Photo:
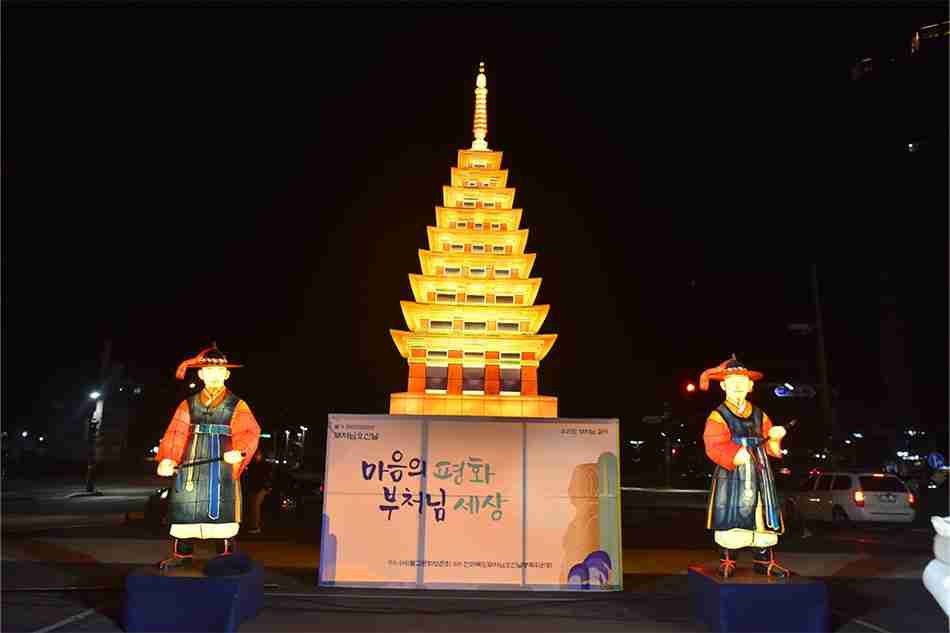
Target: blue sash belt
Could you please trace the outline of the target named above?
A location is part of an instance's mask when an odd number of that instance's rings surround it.
[[[193,429],[196,434],[211,434],[209,449],[210,453],[209,458],[216,461],[210,462],[209,493],[209,508],[208,515],[211,520],[218,520],[220,513],[220,472],[221,462],[217,460],[221,457],[220,450],[220,435],[230,435],[230,426],[217,424],[196,424]]]
[[[230,435],[230,425],[210,424],[195,424],[193,427],[194,432],[199,434]]]

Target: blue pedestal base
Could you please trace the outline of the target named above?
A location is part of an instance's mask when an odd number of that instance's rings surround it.
[[[733,577],[725,581],[717,575],[718,565],[689,567],[688,574],[689,590],[699,618],[704,622],[710,631],[726,633],[750,632],[767,633],[789,632],[804,633],[826,633],[830,626],[828,607],[827,587],[822,581],[793,575],[787,579],[772,579],[755,573],[747,567],[740,566]]]
[[[122,612],[122,624],[126,632],[234,632],[242,621],[257,615],[263,603],[263,568],[239,552],[218,560],[212,560],[202,569],[197,560],[194,569],[180,568],[163,575],[156,567],[142,568],[133,572],[127,577]]]

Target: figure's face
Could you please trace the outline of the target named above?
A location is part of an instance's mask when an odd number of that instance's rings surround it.
[[[204,383],[207,388],[216,389],[223,387],[225,382],[229,377],[230,373],[228,369],[224,367],[205,367],[198,370],[198,376]]]
[[[753,388],[753,381],[746,376],[742,375],[733,375],[720,382],[721,387],[725,392],[728,399],[733,400],[743,400]]]

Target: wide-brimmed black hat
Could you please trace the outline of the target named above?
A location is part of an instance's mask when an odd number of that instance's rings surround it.
[[[184,379],[187,369],[192,368],[214,367],[237,368],[244,366],[239,364],[230,363],[224,354],[213,344],[212,346],[203,350],[196,356],[182,362],[178,367],[176,371],[176,377],[180,380]]]
[[[748,377],[753,381],[761,380],[765,375],[761,372],[747,369],[745,365],[733,354],[731,358],[718,365],[703,372],[700,378],[700,389],[705,391],[708,390],[709,380],[716,380],[721,381],[730,376],[737,375],[744,375]]]

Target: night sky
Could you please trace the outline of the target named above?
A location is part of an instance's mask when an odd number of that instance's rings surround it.
[[[915,28],[947,18],[945,3],[906,9],[776,9],[450,10],[209,7],[5,5],[3,11],[3,357],[5,425],[48,418],[51,402],[70,402],[95,386],[103,340],[113,339],[113,355],[153,396],[152,418],[136,422],[162,429],[179,396],[172,374],[177,364],[214,340],[231,359],[247,364],[229,381],[266,427],[321,422],[328,412],[387,413],[389,393],[405,391],[407,370],[388,333],[405,327],[398,301],[412,298],[407,274],[420,271],[418,256],[458,149],[471,146],[474,75],[481,58],[488,68],[489,147],[502,151],[537,261],[532,275],[544,277],[538,301],[552,306],[542,331],[560,335],[539,373],[541,393],[559,395],[562,417],[618,417],[633,424],[731,352],[770,377],[815,380],[815,338],[791,336],[787,324],[814,321],[809,263],[818,262],[831,379],[842,399],[878,404],[890,361],[881,362],[882,289],[893,295],[903,365],[912,385],[901,399],[920,424],[947,428],[947,85],[919,86],[892,112],[856,94],[849,68],[870,51],[906,47]],[[925,150],[912,155],[900,150],[908,135],[925,136]]]

